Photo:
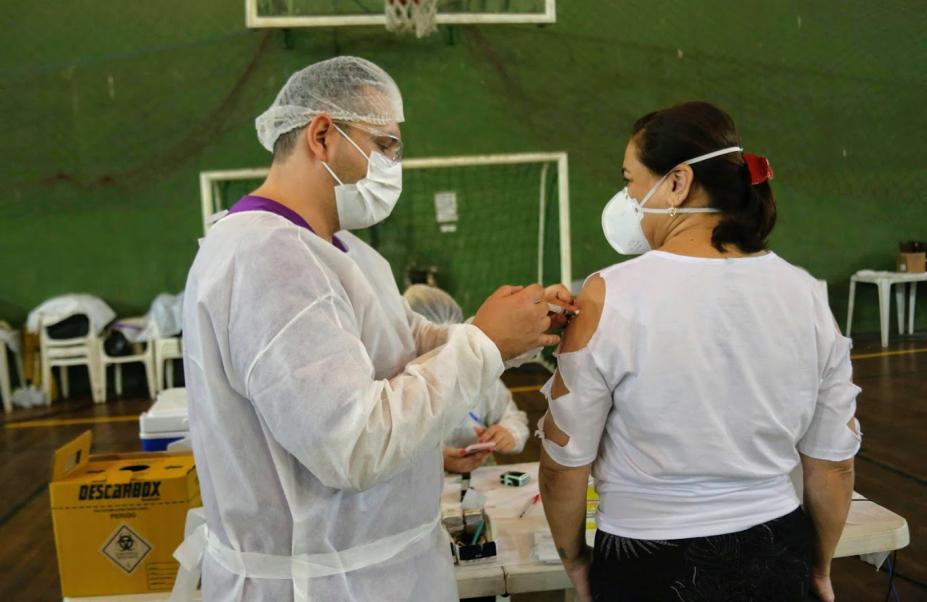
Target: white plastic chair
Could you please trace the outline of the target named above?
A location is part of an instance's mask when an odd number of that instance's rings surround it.
[[[174,384],[174,373],[172,365],[166,369],[165,363],[183,359],[182,342],[180,337],[170,337],[168,338],[158,338],[153,340],[154,350],[155,371],[156,379],[156,386],[157,392],[173,388]]]
[[[92,396],[95,403],[101,403],[105,400],[101,386],[101,374],[98,349],[100,341],[92,325],[85,336],[68,339],[58,339],[50,338],[47,331],[48,325],[42,322],[39,329],[40,333],[40,362],[42,377],[42,386],[49,404],[51,403],[51,392],[52,372],[53,368],[59,368],[62,397],[69,397],[69,387],[68,368],[72,366],[86,366],[88,370]]]
[[[123,392],[123,379],[122,369],[125,364],[136,363],[142,363],[145,369],[146,381],[150,398],[154,400],[156,396],[155,363],[154,358],[154,346],[151,342],[145,343],[144,352],[136,354],[123,356],[111,356],[107,354],[103,344],[103,340],[99,339],[97,344],[101,375],[102,401],[106,401],[108,390],[108,366],[114,366],[115,372],[115,389],[117,397],[121,397]],[[142,324],[143,318],[128,318],[119,320],[119,322],[133,324],[131,323]]]

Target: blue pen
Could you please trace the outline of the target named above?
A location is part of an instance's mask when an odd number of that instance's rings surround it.
[[[468,411],[468,415],[479,427],[484,428],[485,426],[483,423],[474,412],[470,411]]]

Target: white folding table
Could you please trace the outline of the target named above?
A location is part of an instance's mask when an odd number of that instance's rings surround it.
[[[482,564],[458,566],[456,572],[459,594],[461,598],[558,590],[570,591],[571,584],[561,565],[540,563],[532,554],[534,532],[547,526],[541,503],[535,504],[523,518],[519,518],[520,512],[538,491],[538,462],[482,467],[472,474],[470,486],[487,496],[486,510],[492,521],[499,553],[496,560]],[[892,551],[905,547],[909,542],[908,526],[904,518],[868,500],[862,501],[860,494],[854,494],[854,499],[846,525],[835,555],[841,557]],[[169,592],[137,595],[71,598],[64,599],[74,602],[168,602]],[[532,477],[525,487],[507,487],[500,484],[498,477],[507,470],[524,471]],[[448,476],[445,480],[443,503],[452,503],[460,498],[460,477]]]

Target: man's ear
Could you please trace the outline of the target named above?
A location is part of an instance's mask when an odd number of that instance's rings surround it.
[[[333,135],[337,134],[333,121],[329,115],[322,113],[314,117],[305,129],[304,139],[307,145],[310,157],[321,161],[328,162],[330,158],[330,145]]]

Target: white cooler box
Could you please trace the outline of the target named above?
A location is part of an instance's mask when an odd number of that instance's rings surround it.
[[[155,402],[148,411],[141,414],[139,418],[140,428],[140,437],[144,451],[164,451],[170,443],[189,436],[187,393],[185,388],[175,388],[162,391],[157,397]]]

